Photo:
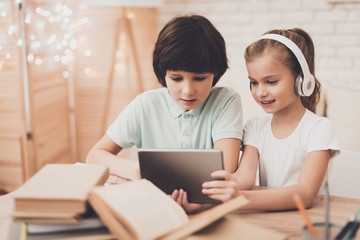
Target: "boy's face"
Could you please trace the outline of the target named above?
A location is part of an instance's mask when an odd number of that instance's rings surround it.
[[[165,79],[167,87],[172,98],[185,110],[190,110],[195,108],[202,104],[207,98],[211,90],[214,77],[214,73],[195,73],[183,71],[169,71],[169,69],[166,73]]]

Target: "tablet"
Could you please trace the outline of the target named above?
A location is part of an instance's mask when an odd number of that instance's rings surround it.
[[[146,178],[167,194],[171,194],[176,189],[184,189],[188,195],[188,201],[192,203],[208,203],[217,204],[222,202],[210,198],[206,195],[202,194],[202,185],[205,181],[214,180],[210,175],[214,171],[223,169],[223,162],[221,150],[215,149],[138,149],[138,157],[139,161],[141,178]]]

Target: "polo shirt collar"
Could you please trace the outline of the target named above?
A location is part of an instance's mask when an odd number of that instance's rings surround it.
[[[171,96],[169,92],[167,90],[167,100],[169,105],[169,109],[171,114],[174,118],[180,117],[184,112],[186,112],[194,116],[199,116],[204,105],[206,101],[196,108],[195,109],[187,110],[182,109]]]

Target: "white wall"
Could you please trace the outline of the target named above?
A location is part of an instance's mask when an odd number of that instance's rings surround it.
[[[337,102],[337,106],[332,108],[332,115],[336,114],[339,107],[344,115],[343,108],[347,106],[346,118],[351,118],[354,111],[360,112],[360,102],[355,103],[351,101],[353,93],[360,97],[360,3],[332,3],[328,0],[209,0],[164,0],[163,5],[159,7],[159,29],[173,17],[180,14],[197,13],[205,16],[214,24],[224,37],[227,44],[227,49],[230,68],[218,84],[230,86],[237,90],[242,96],[244,112],[244,122],[251,117],[264,113],[254,102],[249,91],[249,83],[243,57],[243,52],[246,46],[268,30],[275,28],[287,28],[300,27],[309,32],[313,39],[316,51],[316,75],[323,84],[331,86],[335,89],[339,87],[343,89],[351,89],[347,99],[337,99],[337,95],[331,94],[335,98],[329,102]],[[340,138],[348,140],[340,142],[341,147],[360,152],[360,140],[349,138],[347,134]],[[360,134],[360,130],[355,118],[351,124],[336,120],[336,130],[338,135],[343,134],[342,128],[357,127],[351,132]],[[353,108],[344,104],[353,104]]]

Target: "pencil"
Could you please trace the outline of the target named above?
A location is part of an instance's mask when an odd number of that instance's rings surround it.
[[[318,235],[306,211],[303,203],[299,195],[297,194],[294,195],[294,200],[300,212],[304,219],[309,232],[314,238],[318,237]]]

